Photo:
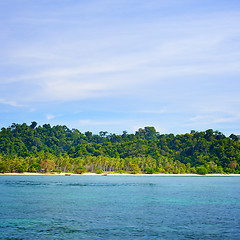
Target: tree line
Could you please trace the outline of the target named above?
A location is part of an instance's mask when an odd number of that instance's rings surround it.
[[[26,123],[20,124],[14,123],[7,128],[1,128],[0,135],[0,172],[72,172],[76,173],[91,172],[101,173],[106,172],[131,173],[196,173],[200,174],[215,173],[240,173],[240,137],[236,135],[232,134],[228,137],[220,132],[209,129],[205,131],[198,132],[193,130],[189,133],[176,135],[172,134],[161,134],[156,131],[154,127],[147,127],[141,128],[133,134],[129,134],[125,131],[119,135],[102,131],[98,134],[94,134],[89,131],[83,133],[76,129],[70,129],[66,126],[45,124],[40,127],[34,120],[29,127]]]

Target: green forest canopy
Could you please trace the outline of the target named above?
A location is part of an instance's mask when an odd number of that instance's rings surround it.
[[[36,122],[32,122],[29,127],[26,123],[20,124],[13,123],[9,128],[1,128],[0,137],[0,172],[43,172],[56,171],[54,172],[68,171],[77,173],[90,172],[101,173],[105,171],[123,173],[127,172],[134,173],[196,173],[200,174],[213,173],[240,173],[240,145],[239,136],[232,134],[228,137],[217,131],[210,129],[203,132],[192,131],[189,133],[177,135],[171,134],[161,134],[156,131],[154,127],[147,127],[141,128],[133,134],[129,134],[125,131],[120,135],[109,133],[103,130],[98,134],[94,134],[89,131],[82,133],[76,129],[70,129],[66,126],[57,125],[52,127],[48,123],[38,127]]]

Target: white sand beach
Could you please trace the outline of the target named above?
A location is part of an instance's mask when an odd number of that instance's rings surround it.
[[[92,173],[87,173],[79,174],[63,172],[61,173],[40,173],[28,172],[24,172],[22,173],[0,173],[0,175],[5,175],[24,176],[22,175],[31,176],[144,176],[148,177],[146,176],[152,177],[150,176],[167,177],[169,176],[174,177],[207,177],[219,177],[219,176],[223,177],[240,176],[240,174],[208,174],[204,175],[192,174],[134,174],[122,173],[124,174],[116,173],[104,173],[100,174]]]

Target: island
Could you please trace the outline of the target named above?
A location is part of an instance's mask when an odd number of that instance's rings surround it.
[[[220,132],[210,129],[198,132],[193,130],[189,133],[175,135],[173,134],[159,134],[154,127],[150,126],[138,129],[135,133],[128,133],[124,130],[122,134],[109,133],[103,130],[98,134],[94,134],[89,131],[83,133],[76,129],[70,129],[64,125],[51,126],[50,124],[38,125],[34,120],[29,127],[26,123],[20,124],[14,123],[10,126],[6,128],[2,127],[0,133],[0,173],[17,174],[47,174],[51,175],[82,174],[98,174],[105,175],[120,174],[153,175],[200,175],[215,174],[219,175],[230,174],[240,174],[240,136],[233,134],[227,137]]]

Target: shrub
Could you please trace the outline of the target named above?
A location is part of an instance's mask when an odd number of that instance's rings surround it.
[[[204,175],[208,173],[206,168],[203,166],[198,166],[196,169],[196,173],[202,175]]]
[[[96,172],[98,174],[102,174],[104,171],[101,169],[97,169]]]
[[[87,171],[85,167],[77,167],[79,168],[75,169],[75,173],[80,174],[81,174]]]
[[[153,174],[154,173],[154,169],[152,167],[148,167],[145,169],[145,173],[149,174]]]

